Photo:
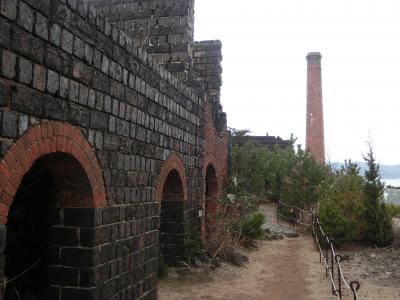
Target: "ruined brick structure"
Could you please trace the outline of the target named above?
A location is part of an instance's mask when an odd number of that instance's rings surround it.
[[[323,113],[322,87],[321,70],[321,61],[322,55],[318,52],[312,52],[307,55],[307,104],[306,127],[306,149],[310,151],[311,155],[315,158],[315,160],[321,163],[325,162],[324,128]]]
[[[291,140],[285,140],[283,139],[279,136],[270,136],[266,135],[268,136],[241,136],[233,137],[232,139],[232,143],[235,144],[242,145],[246,143],[247,142],[251,142],[261,146],[269,150],[274,150],[277,146],[277,148],[284,149],[293,146]]]
[[[24,300],[39,295],[38,299],[156,299],[157,268],[160,254],[171,264],[184,254],[183,236],[185,232],[204,229],[204,209],[211,213],[217,197],[224,192],[227,180],[227,142],[226,117],[220,104],[221,68],[221,44],[217,41],[193,42],[194,0],[0,0],[0,252],[0,274],[8,281],[4,296],[0,293],[0,299],[17,299],[15,288]],[[31,265],[29,272],[17,277]]]

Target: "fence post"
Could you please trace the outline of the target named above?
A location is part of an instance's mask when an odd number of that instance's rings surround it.
[[[341,284],[341,278],[342,276],[340,267],[339,263],[340,264],[341,257],[340,255],[336,255],[335,259],[337,264],[338,280],[338,287],[339,299],[343,298],[342,297]]]

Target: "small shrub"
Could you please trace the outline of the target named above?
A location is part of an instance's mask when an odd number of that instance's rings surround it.
[[[163,278],[167,277],[169,269],[168,270],[168,266],[163,256],[164,255],[160,255],[159,259],[158,268],[158,277],[159,279],[163,279]]]
[[[387,212],[391,218],[396,218],[400,217],[400,207],[399,205],[391,204],[386,204],[386,208]]]
[[[194,229],[185,233],[183,242],[184,242],[185,259],[190,262],[192,258],[201,253],[202,247],[201,243],[200,230],[197,228]]]
[[[253,213],[246,217],[246,218],[239,222],[239,228],[242,235],[244,239],[248,241],[252,241],[261,237],[262,235],[261,225],[263,224],[265,219],[264,215],[258,212],[257,213]]]
[[[345,242],[354,240],[357,235],[355,224],[345,217],[342,210],[336,205],[332,202],[326,203],[326,202],[321,204],[320,211],[319,215],[322,226],[325,232],[333,241],[335,245],[340,245]]]

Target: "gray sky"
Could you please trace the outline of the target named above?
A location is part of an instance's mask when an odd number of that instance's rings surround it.
[[[304,146],[305,136],[306,82],[306,53],[314,51],[321,51],[325,127],[325,142],[327,159],[340,162],[345,159],[360,160],[367,149],[365,141],[371,136],[377,159],[384,164],[400,164],[400,1],[396,0],[249,0],[245,1],[225,0],[196,0],[195,40],[220,39],[223,44],[223,82],[221,103],[228,115],[228,126],[241,129],[248,128],[256,135],[279,135],[287,139],[292,132]]]

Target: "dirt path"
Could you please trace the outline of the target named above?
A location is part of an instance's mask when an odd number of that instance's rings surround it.
[[[309,237],[298,238],[273,241],[259,241],[258,249],[247,252],[250,261],[246,268],[240,268],[225,264],[210,275],[204,274],[193,274],[184,278],[178,278],[171,276],[159,283],[159,300],[165,300],[189,299],[216,300],[224,299],[245,300],[249,299],[256,300],[295,300],[332,299],[329,294],[330,288],[328,283],[324,276],[323,268],[318,261],[318,256]]]
[[[331,293],[330,281],[325,276],[324,266],[319,261],[319,255],[315,248],[311,236],[301,236],[297,238],[278,240],[258,241],[257,248],[244,253],[249,257],[249,263],[243,268],[224,263],[220,267],[209,273],[205,272],[200,269],[193,269],[191,274],[180,275],[176,272],[171,272],[167,279],[160,281],[158,288],[158,294],[160,300],[265,300],[323,300],[336,299]],[[361,284],[359,299],[385,299],[389,300],[400,299],[399,274],[398,268],[400,261],[400,246],[395,249],[380,250],[376,249],[366,250],[360,252],[348,253],[349,259],[343,261],[343,268],[346,278],[359,280]],[[260,210],[266,217],[267,223],[273,228],[287,229],[284,224],[277,224],[275,218],[275,207],[270,204],[261,206]],[[352,299],[351,292],[344,289],[344,299]]]

